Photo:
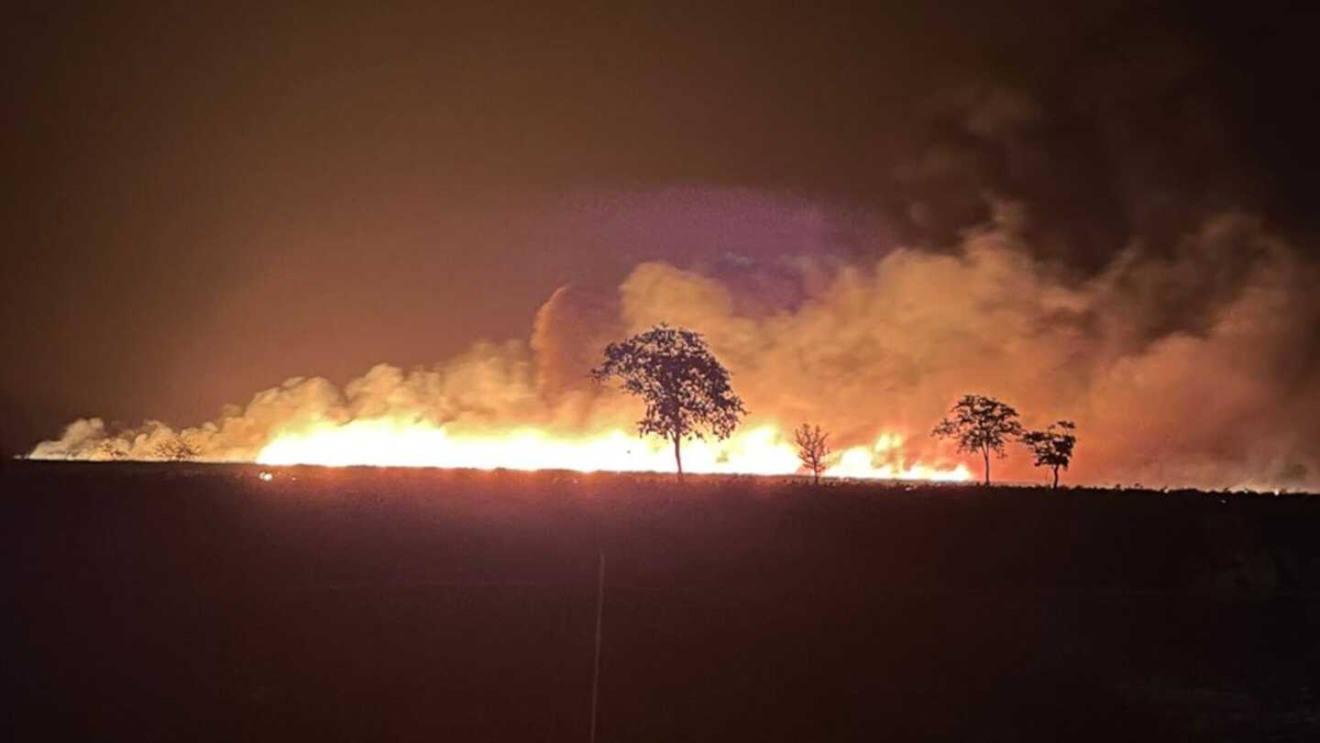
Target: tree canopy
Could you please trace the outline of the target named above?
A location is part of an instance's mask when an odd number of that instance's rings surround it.
[[[1035,467],[1047,466],[1051,468],[1053,473],[1053,487],[1057,488],[1060,468],[1067,469],[1071,460],[1076,442],[1075,430],[1076,426],[1073,421],[1061,420],[1051,424],[1047,429],[1026,432],[1022,436],[1022,441],[1033,453]]]
[[[610,343],[605,349],[603,363],[591,371],[591,376],[598,381],[617,379],[625,392],[641,398],[645,405],[644,415],[637,422],[639,435],[655,434],[672,441],[679,477],[683,475],[680,443],[683,439],[726,438],[732,433],[746,412],[743,402],[732,390],[730,375],[710,351],[701,335],[693,331],[661,324],[623,341]]]
[[[990,485],[990,458],[991,452],[1000,458],[1005,457],[1005,445],[1021,436],[1022,428],[1018,420],[1018,413],[1014,408],[991,397],[980,395],[965,395],[951,408],[950,413],[931,431],[934,437],[953,439],[957,444],[957,451],[967,453],[980,453],[984,462],[984,483]]]

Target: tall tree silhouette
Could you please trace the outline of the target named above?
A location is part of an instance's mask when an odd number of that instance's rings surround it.
[[[728,438],[746,412],[743,402],[732,390],[729,373],[710,352],[702,336],[694,331],[661,325],[623,341],[607,344],[604,363],[591,371],[591,376],[599,382],[618,378],[624,391],[641,398],[645,404],[645,412],[637,424],[640,435],[655,434],[672,441],[679,480],[683,478],[681,443],[683,439],[704,439],[708,434],[719,439]]]
[[[990,485],[990,456],[993,452],[1000,458],[1005,457],[1005,445],[1021,436],[1022,428],[1018,420],[1018,413],[1014,408],[991,397],[979,395],[964,395],[951,409],[949,415],[942,419],[932,432],[932,436],[952,439],[957,442],[957,451],[968,453],[981,453],[984,463],[984,484]]]

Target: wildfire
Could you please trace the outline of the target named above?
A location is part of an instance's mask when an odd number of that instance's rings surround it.
[[[618,430],[583,436],[555,435],[540,429],[525,428],[493,434],[457,433],[435,424],[372,418],[340,424],[326,423],[278,435],[257,454],[256,462],[271,465],[308,464],[330,466],[358,465],[528,470],[557,469],[577,471],[666,472],[675,470],[672,448],[667,442]],[[795,446],[774,425],[761,425],[718,442],[684,441],[682,453],[685,472],[716,474],[789,475],[800,470]],[[825,477],[953,481],[967,481],[973,477],[965,465],[935,466],[904,461],[901,435],[885,433],[871,447],[857,446],[839,451]]]

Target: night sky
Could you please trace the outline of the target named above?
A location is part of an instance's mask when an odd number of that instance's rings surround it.
[[[33,4],[5,13],[5,184],[0,443],[20,451],[77,416],[196,421],[290,376],[316,374],[341,382],[381,361],[407,366],[434,362],[482,338],[525,338],[538,306],[563,283],[610,287],[645,259],[693,265],[736,254],[831,253],[851,260],[904,244],[949,251],[967,229],[988,219],[987,192],[1031,205],[1027,250],[1081,280],[1136,240],[1158,252],[1209,212],[1248,210],[1312,260],[1320,218],[1313,179],[1319,172],[1314,3],[1257,2],[1214,9],[1203,3],[1011,3],[744,4],[654,3],[646,10],[578,4],[427,3],[330,7],[331,3],[183,3],[177,7]]]

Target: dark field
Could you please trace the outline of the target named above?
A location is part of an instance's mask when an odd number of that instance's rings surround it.
[[[279,470],[273,483],[256,480],[257,467],[7,464],[0,503],[3,599],[4,740],[586,741],[588,735],[598,553],[607,557],[599,726],[600,741],[1065,740],[1316,740],[1320,728],[1320,498],[1181,493],[838,485],[816,489],[781,480],[694,478],[681,490],[667,477],[370,470]]]

